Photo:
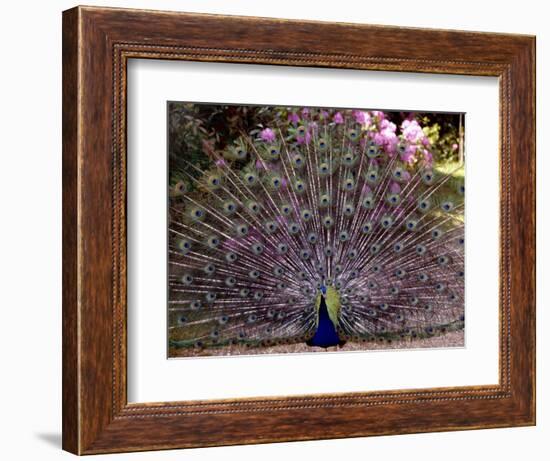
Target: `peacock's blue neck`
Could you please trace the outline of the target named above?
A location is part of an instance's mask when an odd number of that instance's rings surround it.
[[[330,318],[324,295],[321,298],[318,314],[318,319],[317,328],[314,335],[307,343],[308,345],[321,347],[325,348],[338,345],[342,342],[341,341],[334,325]]]

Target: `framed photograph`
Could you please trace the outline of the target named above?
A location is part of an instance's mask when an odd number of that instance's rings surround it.
[[[88,7],[79,7],[63,12],[63,449],[78,454],[85,454],[533,425],[535,416],[535,38],[526,36]]]

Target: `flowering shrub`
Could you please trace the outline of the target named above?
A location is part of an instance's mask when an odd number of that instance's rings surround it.
[[[317,132],[319,124],[327,122],[346,130],[353,124],[360,133],[360,142],[363,147],[368,143],[373,143],[390,157],[397,155],[407,165],[413,166],[418,164],[429,169],[443,162],[461,163],[463,155],[461,144],[462,130],[459,124],[460,114],[422,114],[369,110],[243,106],[203,105],[171,103],[169,111],[170,137],[169,145],[174,152],[185,152],[191,162],[200,168],[207,168],[215,152],[234,144],[245,134],[255,137],[260,143],[277,144],[277,130],[292,134],[290,141],[299,144],[308,144]],[[185,166],[172,165],[171,169],[176,175],[169,180],[173,186],[181,179],[177,172]],[[180,156],[171,154],[171,161],[179,161]]]

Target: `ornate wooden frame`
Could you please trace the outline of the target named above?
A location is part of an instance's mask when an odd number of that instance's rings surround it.
[[[63,449],[81,454],[363,436],[528,425],[535,425],[535,37],[526,36],[345,24],[85,7],[79,7],[63,12]],[[500,384],[493,386],[458,387],[401,391],[143,404],[128,404],[126,397],[126,262],[125,217],[126,63],[131,58],[207,61],[498,76],[500,83],[501,247],[500,280]]]

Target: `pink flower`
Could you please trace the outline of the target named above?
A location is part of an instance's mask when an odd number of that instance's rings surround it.
[[[326,118],[330,115],[329,114],[327,111],[323,110],[321,110],[320,114],[321,118],[325,119]]]
[[[276,138],[275,134],[273,130],[269,128],[266,128],[260,132],[260,138],[264,141],[269,143],[274,142]]]
[[[391,182],[390,186],[389,187],[391,193],[393,194],[397,194],[401,192],[401,188],[399,184],[395,182]]]
[[[425,136],[422,140],[422,144],[427,147],[427,146],[431,145],[431,143],[428,137]]]
[[[457,143],[453,143],[452,146],[451,145],[453,151],[456,151],[458,148],[459,147]]]
[[[226,165],[226,163],[224,159],[219,159],[215,161],[215,163],[218,167],[222,167]]]
[[[257,160],[255,164],[256,168],[261,170],[262,169],[267,169],[265,165],[259,160]]]
[[[288,115],[288,119],[292,124],[296,125],[300,120],[299,115],[293,112]]]
[[[305,135],[306,136],[297,136],[296,140],[298,144],[309,144],[309,143],[311,140],[311,134],[308,130]]]
[[[421,127],[416,120],[404,120],[401,126],[402,133],[404,138],[408,141],[414,143],[420,142],[423,137],[424,139],[424,134]]]
[[[372,111],[372,116],[377,118],[380,122],[381,121],[385,120],[385,113],[381,111]]]
[[[416,146],[412,145],[408,145],[405,149],[405,150],[401,155],[401,160],[406,163],[412,163],[413,160],[416,153]]]
[[[425,149],[423,151],[424,160],[426,164],[426,166],[431,167],[431,166],[433,162],[433,158],[432,153]]]
[[[364,195],[367,195],[372,193],[372,189],[369,187],[367,183],[366,182],[363,186],[361,193]]]
[[[370,123],[370,117],[367,112],[357,110],[353,110],[355,111],[352,111],[352,114],[355,119],[357,123],[364,125],[368,124],[369,121]]]
[[[309,114],[309,108],[303,108],[301,112],[302,114],[302,116],[307,117]]]
[[[340,112],[336,112],[334,115],[333,120],[335,124],[340,124],[344,123],[344,120],[342,115]]]

